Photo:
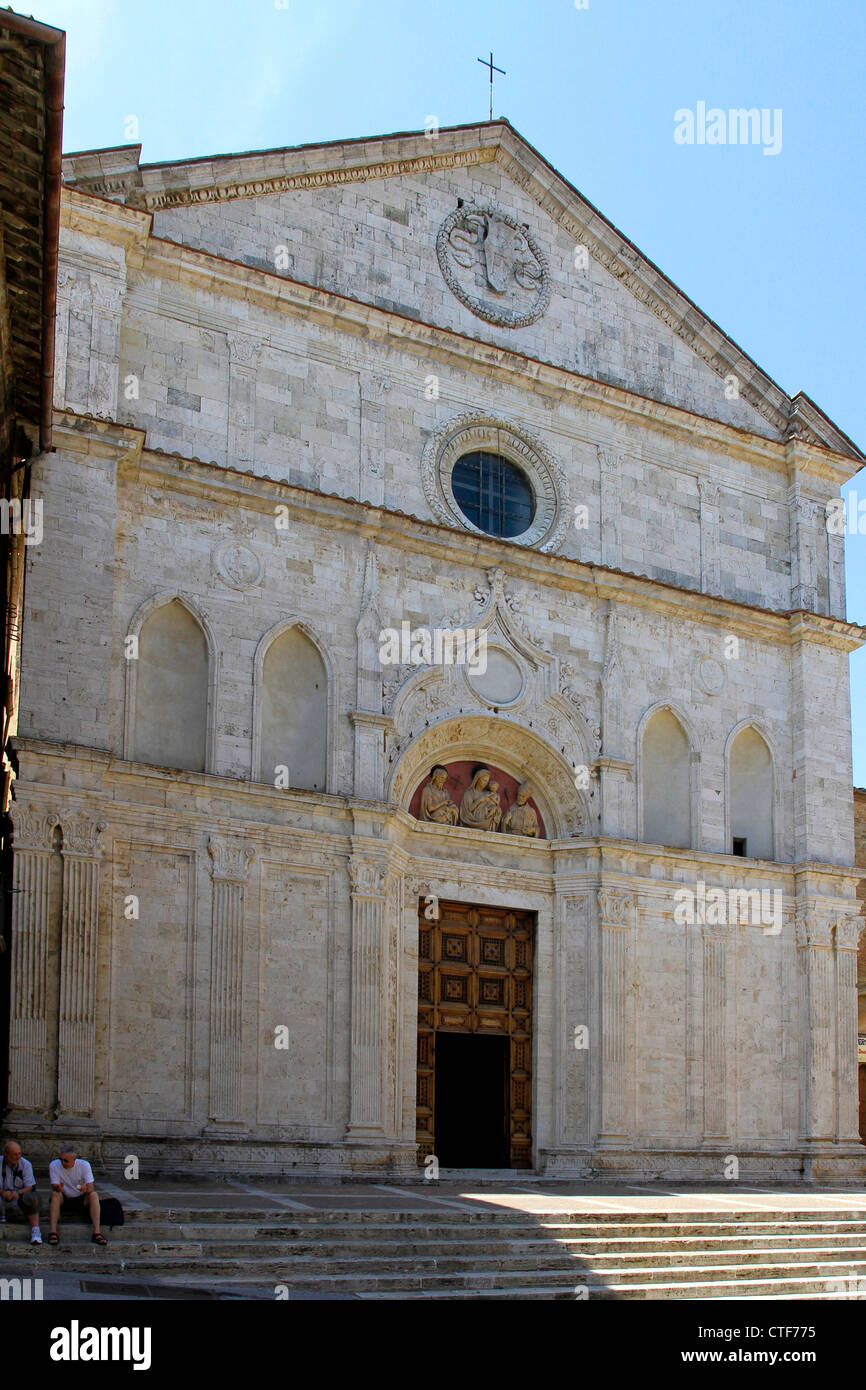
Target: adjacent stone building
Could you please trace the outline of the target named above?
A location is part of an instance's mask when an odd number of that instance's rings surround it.
[[[804,394],[791,399],[506,123],[142,167],[136,146],[68,158],[61,249],[55,444],[34,481],[45,501],[45,541],[29,555],[14,827],[17,877],[11,1078],[15,1123],[33,1148],[76,1131],[109,1164],[132,1152],[163,1169],[347,1172],[514,1166],[559,1175],[827,1176],[863,1173],[857,1106],[857,944],[847,657],[865,635],[846,620],[842,536],[826,523],[827,507],[864,456]]]
[[[52,446],[54,330],[61,180],[61,142],[65,52],[64,32],[4,9],[0,14],[0,612],[2,616],[0,696],[0,759],[0,1089],[0,1107],[5,1103],[7,1073],[10,911],[12,882],[11,827],[8,811],[14,769],[6,742],[17,726],[24,569],[27,546],[39,542],[41,521],[37,507],[31,505],[30,488],[33,459]]]

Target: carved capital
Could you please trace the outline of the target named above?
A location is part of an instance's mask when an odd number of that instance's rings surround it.
[[[228,332],[226,336],[232,366],[236,366],[251,369],[256,365],[261,351],[261,345],[259,341],[246,334]]]
[[[602,472],[618,470],[621,466],[623,455],[623,451],[619,448],[607,445],[596,445],[596,451],[600,469]]]
[[[858,950],[860,936],[866,922],[862,914],[852,912],[843,914],[836,920],[835,939],[836,949],[855,952]]]
[[[348,864],[353,895],[372,897],[384,896],[386,889],[389,871],[386,865],[377,860],[353,857]]]
[[[106,826],[105,821],[97,821],[88,812],[77,812],[70,815],[62,815],[61,822],[63,841],[62,851],[64,856],[75,855],[94,857],[100,853],[99,839]]]
[[[208,850],[212,860],[212,879],[244,883],[248,880],[249,868],[254,856],[254,850],[248,845],[232,840],[225,840],[212,835],[208,842]]]
[[[632,893],[625,891],[609,889],[600,889],[598,893],[599,916],[601,925],[607,927],[624,928],[629,925],[631,909],[634,901]]]
[[[387,374],[361,369],[359,375],[361,393],[364,399],[371,403],[379,403],[383,401],[391,386],[391,379]]]
[[[13,847],[16,851],[27,850],[50,850],[54,831],[60,820],[60,814],[55,810],[22,806],[14,801],[9,809],[14,829]]]
[[[94,276],[91,280],[91,300],[94,309],[98,309],[117,315],[121,313],[126,287],[123,281]]]
[[[714,480],[701,477],[698,481],[698,485],[701,504],[707,506],[717,506],[719,501],[720,491],[720,485]]]
[[[797,949],[824,948],[830,949],[832,943],[832,933],[835,922],[835,915],[825,907],[814,904],[805,904],[797,906],[795,918]]]

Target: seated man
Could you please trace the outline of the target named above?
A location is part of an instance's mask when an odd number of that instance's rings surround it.
[[[17,1142],[10,1139],[5,1143],[0,1170],[0,1182],[2,1186],[3,1208],[3,1220],[23,1220],[25,1215],[31,1227],[30,1243],[40,1246],[42,1242],[39,1224],[39,1200],[35,1188],[35,1180],[31,1163],[23,1157],[21,1149]]]
[[[49,1171],[52,1192],[49,1205],[50,1227],[48,1243],[51,1247],[60,1243],[56,1228],[61,1206],[66,1210],[88,1212],[93,1228],[92,1242],[102,1246],[107,1245],[107,1241],[100,1231],[100,1202],[95,1190],[91,1164],[77,1156],[77,1151],[72,1145],[66,1145],[61,1149],[59,1158],[51,1161]]]

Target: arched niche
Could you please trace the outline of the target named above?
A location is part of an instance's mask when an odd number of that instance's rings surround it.
[[[533,800],[549,838],[588,837],[597,834],[597,815],[589,797],[575,787],[575,768],[536,731],[497,716],[463,715],[421,727],[399,756],[387,777],[386,797],[408,811],[419,787],[424,784],[434,764],[483,764],[506,775],[516,783],[528,779],[532,781],[535,794]]]
[[[129,760],[202,773],[209,770],[212,750],[215,665],[212,637],[203,619],[186,599],[170,594],[151,601],[140,610],[128,633],[137,641],[137,654],[128,658],[124,754]]]
[[[773,756],[766,738],[753,724],[749,723],[732,732],[727,745],[726,849],[728,853],[738,853],[750,858],[770,860],[777,858],[776,833],[776,794]]]
[[[644,842],[680,848],[691,848],[696,837],[693,811],[694,795],[690,739],[682,721],[669,706],[663,706],[647,713],[639,731],[638,745],[639,749],[641,828],[639,838]]]
[[[458,809],[463,795],[471,783],[473,770],[477,765],[477,759],[463,759],[443,764],[449,774],[445,788]],[[504,818],[506,812],[516,800],[517,790],[523,779],[514,776],[509,772],[486,761],[492,779],[498,783],[499,799]],[[432,770],[432,765],[423,774],[411,798],[408,808],[410,815],[420,820],[420,804],[422,792]],[[527,802],[536,812],[539,822],[539,838],[545,840],[548,836],[542,811],[533,796]]]
[[[253,742],[251,775],[253,779],[279,786],[276,769],[287,768],[287,785],[298,789],[327,791],[332,783],[330,772],[333,750],[333,684],[325,650],[307,626],[297,619],[287,619],[263,636],[256,653],[254,678]]]

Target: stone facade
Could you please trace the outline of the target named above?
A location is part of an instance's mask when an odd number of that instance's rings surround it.
[[[861,911],[866,911],[862,905],[866,902],[866,789],[854,787],[854,863],[864,874],[857,887],[857,896],[861,905]],[[866,936],[861,937],[858,958],[858,1033],[866,1036]]]
[[[452,131],[145,169],[125,150],[70,160],[63,206],[55,443],[33,483],[45,500],[44,541],[29,557],[15,827],[17,885],[12,1008],[12,1114],[33,1148],[57,1130],[87,1134],[109,1164],[131,1151],[164,1168],[414,1172],[419,897],[534,911],[532,1155],[540,1172],[721,1175],[732,1154],[744,1175],[858,1174],[856,918],[847,657],[865,635],[846,621],[841,539],[824,526],[825,505],[860,464],[858,452],[804,396],[790,400],[502,122]],[[531,780],[546,839],[416,821],[407,809],[433,765],[471,761]],[[533,484],[536,512],[528,542],[502,540],[460,520],[448,479],[463,446],[503,450]],[[402,627],[479,632],[520,686],[501,698],[457,664],[381,664],[380,633]],[[732,745],[749,728],[766,748],[773,857],[738,855]],[[667,793],[653,781],[647,729],[665,711],[683,734],[682,801],[667,845],[643,839]],[[678,920],[677,889],[774,892],[777,921]],[[315,699],[325,733],[322,789],[291,741],[284,780],[266,761],[268,719],[303,728]],[[141,728],[158,738],[159,720],[203,731],[201,770],[134,760]],[[175,634],[193,622],[205,677],[184,683],[146,645],[171,604]],[[268,654],[291,632],[308,645],[309,665],[279,690]]]

